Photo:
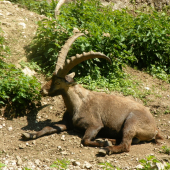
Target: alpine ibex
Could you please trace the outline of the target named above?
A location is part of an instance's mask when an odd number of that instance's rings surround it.
[[[57,64],[51,80],[49,81],[42,87],[41,92],[43,96],[49,96],[62,95],[67,109],[60,124],[55,124],[55,126],[49,127],[49,126],[44,128],[40,131],[35,133],[23,133],[22,137],[28,139],[34,139],[42,136],[48,134],[56,133],[70,129],[76,128],[86,130],[81,143],[85,146],[104,147],[99,153],[109,154],[112,153],[129,152],[131,144],[133,139],[136,139],[136,142],[143,141],[149,141],[154,140],[155,142],[159,142],[157,140],[162,138],[156,126],[155,121],[152,115],[149,111],[149,109],[138,103],[134,101],[127,98],[111,95],[103,93],[90,91],[84,88],[80,85],[75,83],[73,79],[74,73],[67,75],[72,68],[83,61],[94,58],[103,58],[111,62],[111,61],[108,57],[101,53],[95,52],[83,53],[83,54],[74,56],[66,60],[66,57],[69,49],[72,44],[78,37],[84,35],[81,33],[77,33],[68,39],[64,46],[62,48],[59,54]],[[107,136],[112,138],[102,142],[94,140],[99,131],[103,131]],[[121,142],[117,145],[115,145],[117,139],[121,139]],[[110,147],[110,142],[112,144]]]

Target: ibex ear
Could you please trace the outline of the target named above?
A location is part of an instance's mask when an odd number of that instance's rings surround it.
[[[74,79],[73,79],[75,75],[75,72],[74,72],[70,74],[65,76],[65,79],[68,80],[66,81],[70,83],[74,82]]]

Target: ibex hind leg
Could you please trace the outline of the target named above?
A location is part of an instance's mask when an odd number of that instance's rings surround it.
[[[27,133],[29,132],[24,133],[21,135],[22,139],[27,140],[35,139],[45,135],[49,135],[54,133],[58,133],[64,131],[68,129],[67,125],[63,124],[56,124],[50,127],[50,126],[45,127],[41,130],[37,132],[31,133]]]
[[[132,141],[136,134],[135,125],[136,127],[136,120],[134,116],[130,115],[129,115],[126,120],[124,124],[123,133],[123,135],[122,140],[120,144],[116,146],[108,146],[100,150],[99,149],[99,154],[110,154],[115,153],[128,152],[130,151],[130,147],[132,143]]]

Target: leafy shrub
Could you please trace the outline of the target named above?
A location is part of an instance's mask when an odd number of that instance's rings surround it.
[[[143,166],[143,168],[138,169],[141,170],[145,170],[154,169],[154,165],[157,163],[160,163],[159,159],[158,161],[156,157],[155,159],[155,156],[149,155],[151,156],[147,156],[146,159],[142,159],[139,161]],[[170,168],[170,164],[168,163],[166,163],[164,167],[164,170],[169,170]]]
[[[164,146],[162,146],[162,151],[160,151],[166,154],[170,155],[170,147]]]
[[[88,29],[87,37],[81,37],[76,40],[72,46],[68,54],[68,57],[75,55],[77,53],[81,53],[91,51],[98,51],[102,52],[108,56],[113,59],[113,64],[110,66],[107,61],[103,60],[96,59],[87,61],[80,64],[73,69],[77,74],[77,75],[81,77],[79,82],[85,83],[88,87],[89,83],[92,86],[87,88],[94,89],[96,86],[101,87],[105,87],[109,89],[113,89],[120,84],[125,84],[123,79],[127,76],[121,70],[124,62],[125,64],[129,59],[132,63],[134,59],[128,51],[126,51],[126,45],[124,45],[120,42],[124,39],[119,36],[121,31],[120,29],[114,29],[114,19],[111,19],[112,12],[111,8],[106,8],[101,7],[99,1],[77,1],[80,3],[72,3],[67,5],[67,7],[63,6],[63,11],[61,8],[61,14],[57,21],[55,18],[48,19],[44,19],[43,21],[38,22],[39,27],[37,31],[37,34],[33,41],[31,45],[31,51],[34,57],[33,60],[37,62],[43,69],[51,73],[53,72],[57,58],[58,53],[65,42],[73,33],[74,26],[76,27],[82,31],[82,32],[86,32]],[[104,36],[103,33],[108,33],[109,32],[110,36]],[[111,22],[105,22],[107,16],[109,21]],[[91,10],[94,16],[90,13]],[[77,17],[77,13],[79,17],[81,16],[81,18]],[[82,15],[78,14],[79,11]],[[84,11],[84,15],[83,15],[82,11]],[[69,22],[67,18],[70,18]]]
[[[133,18],[133,22],[130,23],[130,27],[127,33],[126,41],[125,41],[129,49],[131,49],[137,59],[133,64],[133,65],[137,65],[140,69],[145,68],[152,68],[153,64],[157,69],[159,67],[163,69],[166,73],[170,74],[170,56],[169,58],[170,50],[170,28],[169,30],[170,24],[170,16],[165,13],[160,13],[156,11],[152,11],[152,13],[147,14],[139,12],[137,16]]]
[[[56,1],[52,0],[50,4],[46,1],[48,0],[40,0],[42,1],[36,0],[28,0],[30,1],[26,0],[8,0],[14,3],[20,4],[22,7],[26,7],[27,9],[38,13],[38,14],[47,15],[52,15],[54,13],[54,9],[56,6]]]
[[[5,41],[4,37],[0,35],[0,59],[1,57],[4,58],[5,56],[5,55],[10,53],[10,51],[8,47],[8,46],[5,45]],[[0,27],[0,33],[2,33],[2,29]],[[1,21],[0,23],[1,25]]]
[[[35,77],[30,77],[25,75],[21,70],[17,69],[11,64],[7,64],[2,61],[0,61],[0,85],[1,83],[0,90],[0,107],[4,106],[6,107],[5,112],[5,116],[10,117],[14,117],[24,115],[29,108],[35,107],[34,103],[32,102],[39,100],[40,100],[39,90],[40,88],[40,84]]]
[[[121,169],[117,167],[115,168],[111,163],[107,162],[103,163],[99,163],[99,165],[102,165],[102,169],[105,170],[121,170]]]
[[[165,68],[162,68],[158,66],[156,68],[156,66],[151,64],[151,65],[148,71],[151,75],[158,78],[168,82],[169,81],[170,83],[170,74],[168,75],[165,70],[166,70],[166,66]]]
[[[1,168],[6,166],[6,165],[0,162],[0,170],[3,169]]]
[[[100,1],[98,0],[91,1],[77,0],[76,3],[72,2],[68,4],[63,5],[60,10],[60,15],[57,20],[54,17],[54,9],[58,1],[54,1],[48,4],[46,0],[39,1],[13,0],[27,6],[27,8],[50,17],[50,19],[45,19],[42,21],[38,22],[38,28],[36,36],[31,45],[31,50],[33,58],[45,72],[51,74],[54,69],[58,54],[66,40],[73,34],[72,32],[75,27],[86,34],[86,37],[81,37],[76,40],[72,46],[68,54],[68,57],[75,55],[77,53],[87,52],[91,50],[95,51],[99,51],[105,54],[112,59],[114,65],[109,65],[107,61],[96,59],[86,61],[75,67],[72,71],[75,71],[79,77],[78,81],[85,84],[86,87],[93,89],[97,86],[111,90],[118,89],[126,94],[130,94],[134,95],[134,91],[129,88],[133,86],[133,82],[123,80],[127,77],[122,71],[122,67],[126,64],[146,70],[153,75],[166,81],[170,81],[170,60],[169,56],[170,52],[170,28],[170,17],[165,12],[161,13],[156,11],[152,11],[149,13],[144,13],[137,11],[135,16],[127,12],[129,10],[116,11],[112,11],[112,6],[107,7],[103,7]]]
[[[68,168],[67,167],[70,163],[70,161],[63,159],[59,160],[61,159],[57,159],[50,167],[54,167],[60,170],[64,170]]]
[[[164,71],[165,75],[170,73],[170,64],[169,60],[170,32],[169,28],[170,24],[170,17],[165,13],[161,13],[154,11],[148,14],[138,12],[137,16],[135,17],[130,14],[125,10],[119,11],[112,11],[112,7],[102,7],[99,0],[89,1],[77,0],[77,3],[71,3],[62,6],[60,15],[57,20],[53,18],[44,20],[38,23],[39,27],[35,38],[32,44],[33,55],[36,56],[35,60],[45,69],[52,72],[54,68],[58,53],[64,43],[72,33],[75,26],[77,28],[82,32],[86,33],[87,38],[81,37],[74,43],[68,54],[69,57],[78,53],[86,52],[91,50],[102,52],[111,58],[112,58],[114,67],[108,65],[106,61],[101,60],[101,62],[98,60],[87,61],[82,64],[79,64],[73,71],[77,71],[78,75],[86,76],[87,74],[91,74],[91,70],[96,69],[103,75],[105,76],[112,71],[113,74],[120,71],[124,63],[136,66],[141,69],[144,68],[151,72],[154,65],[156,69],[159,67]],[[157,77],[165,79],[167,78],[159,75]]]
[[[29,77],[24,74],[21,70],[14,68],[16,67],[12,64],[6,64],[2,59],[10,52],[9,48],[5,45],[5,41],[3,37],[1,35],[0,38],[0,108],[5,106],[5,116],[10,117],[14,117],[23,115],[30,109],[35,107],[34,101],[39,101],[40,97],[39,93],[40,85],[35,77]],[[0,32],[2,32],[1,28]]]

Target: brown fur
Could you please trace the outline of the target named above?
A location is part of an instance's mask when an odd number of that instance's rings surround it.
[[[157,139],[162,139],[158,129],[157,129],[155,121],[152,115],[149,111],[149,109],[138,103],[134,101],[127,98],[111,95],[103,93],[95,92],[85,89],[80,85],[75,84],[73,81],[73,75],[67,75],[66,79],[62,78],[58,78],[54,73],[52,80],[47,83],[42,89],[41,93],[45,96],[54,96],[60,94],[62,95],[66,106],[67,110],[63,117],[61,124],[58,124],[53,127],[46,127],[42,130],[36,133],[24,133],[23,137],[27,139],[36,138],[46,134],[49,134],[69,129],[74,127],[85,130],[85,133],[82,140],[82,144],[86,146],[105,147],[101,153],[113,153],[128,152],[132,143],[132,139],[136,138],[138,142],[141,141],[150,141],[154,139],[157,144]],[[99,131],[103,131],[106,136],[113,138],[122,138],[120,145],[108,146],[108,142],[98,142],[94,140]],[[115,144],[115,140],[111,139],[112,144]]]

